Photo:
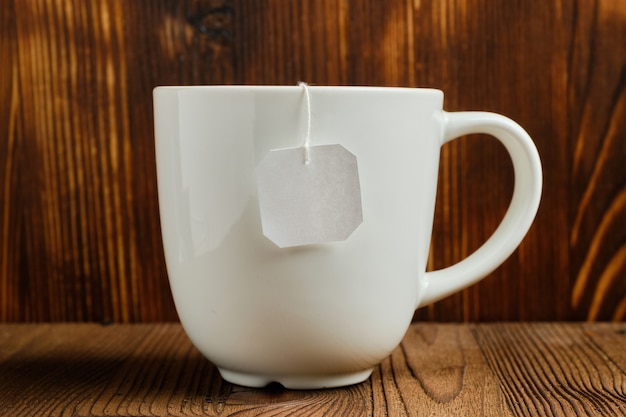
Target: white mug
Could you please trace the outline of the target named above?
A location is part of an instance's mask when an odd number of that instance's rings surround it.
[[[180,321],[194,345],[218,368],[225,381],[258,388],[275,381],[288,388],[307,389],[351,385],[367,379],[375,367],[400,343],[412,319],[415,310],[475,283],[494,270],[515,250],[531,225],[538,208],[543,183],[539,155],[530,137],[519,125],[504,116],[483,112],[443,112],[443,92],[432,89],[354,87],[220,86],[193,86],[189,87],[157,87],[154,91],[156,156],[161,225],[169,280]],[[258,164],[273,150],[299,147],[309,131],[311,146],[340,145],[354,155],[358,164],[362,221],[346,240],[282,248],[263,235],[257,177]],[[440,147],[449,140],[471,133],[492,134],[505,146],[513,162],[515,182],[511,204],[496,232],[474,253],[454,266],[426,273],[435,205]]]

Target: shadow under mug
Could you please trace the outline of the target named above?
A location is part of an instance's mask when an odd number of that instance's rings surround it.
[[[514,251],[527,232],[538,209],[542,185],[541,163],[534,142],[520,126],[504,116],[483,112],[443,112],[443,92],[431,89],[352,87],[309,87],[311,111],[308,114],[302,87],[218,86],[172,87],[154,89],[154,106],[158,188],[162,233],[170,285],[182,325],[195,346],[217,366],[224,380],[257,388],[276,381],[289,388],[306,389],[350,385],[367,379],[373,370],[401,342],[416,309],[469,286],[494,270]],[[263,235],[256,177],[257,164],[272,150],[301,147],[310,120],[311,146],[340,144],[357,158],[363,221],[345,241],[286,248],[280,248]],[[435,205],[440,147],[449,140],[471,133],[485,133],[495,137],[505,146],[513,162],[515,181],[512,201],[498,229],[477,251],[454,266],[426,273]]]

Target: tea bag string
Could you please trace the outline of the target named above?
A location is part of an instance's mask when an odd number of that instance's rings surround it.
[[[310,146],[311,124],[311,102],[309,89],[307,83],[302,81],[297,84],[302,87],[304,91],[306,100],[307,112],[307,129],[304,144],[303,146],[304,150],[304,164],[309,165],[311,161],[310,156]]]

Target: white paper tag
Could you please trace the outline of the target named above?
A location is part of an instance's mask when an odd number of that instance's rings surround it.
[[[362,211],[360,186],[356,156],[340,145],[322,145],[308,147],[310,163],[304,163],[304,148],[271,150],[257,166],[257,181],[263,234],[281,248],[346,240],[362,222]]]

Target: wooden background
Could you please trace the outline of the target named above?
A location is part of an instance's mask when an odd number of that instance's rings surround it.
[[[535,140],[544,163],[545,187],[538,218],[522,246],[502,267],[478,285],[415,313],[418,320],[623,320],[626,316],[626,2],[611,0],[261,0],[205,1],[141,0],[0,0],[0,321],[92,321],[143,322],[177,320],[165,272],[158,217],[153,144],[152,87],[165,84],[294,84],[299,80],[329,85],[430,86],[446,92],[446,110],[486,110],[502,113],[520,122]],[[440,268],[463,258],[484,241],[500,221],[511,195],[512,171],[504,149],[492,139],[469,137],[443,147],[434,243],[429,268]]]

